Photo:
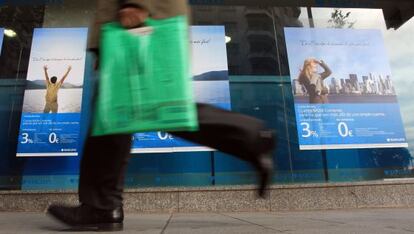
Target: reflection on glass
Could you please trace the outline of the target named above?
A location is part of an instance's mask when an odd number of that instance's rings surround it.
[[[306,8],[290,7],[258,7],[236,6],[193,6],[193,19],[196,25],[225,25],[226,29],[226,35],[232,39],[227,45],[229,65],[229,71],[231,75],[287,75],[286,53],[284,49],[283,27],[287,26],[296,27],[303,27],[302,21],[308,22]]]

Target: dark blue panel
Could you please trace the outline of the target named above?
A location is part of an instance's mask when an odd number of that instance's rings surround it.
[[[126,182],[127,187],[176,186],[207,186],[212,184],[211,171],[211,152],[202,152],[200,153],[186,153],[152,154],[143,154],[133,155],[129,164]]]
[[[0,189],[19,189],[20,187],[22,165],[22,161],[15,157],[15,149],[17,145],[17,133],[15,132],[17,128],[15,127],[18,123],[20,118],[20,114],[18,110],[21,110],[22,102],[22,95],[24,91],[25,81],[10,79],[1,79],[0,83],[0,158],[1,162],[0,167]]]

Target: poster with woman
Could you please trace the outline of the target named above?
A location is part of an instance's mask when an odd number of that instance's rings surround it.
[[[323,28],[285,28],[285,33],[292,86],[294,98],[300,150],[369,148],[408,147],[397,98],[397,93],[392,81],[392,74],[387,58],[382,35],[380,30],[367,30]]]

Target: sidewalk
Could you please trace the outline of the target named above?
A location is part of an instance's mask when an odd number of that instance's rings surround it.
[[[167,214],[127,214],[125,222],[125,230],[118,233],[187,233],[191,234],[196,233],[204,233],[209,234],[222,233],[226,234],[230,233],[285,233],[289,234],[298,233],[332,233],[336,234],[343,233],[379,234],[384,233],[414,233],[414,209],[364,209],[362,210],[295,212],[261,213],[205,213],[183,214],[179,213]],[[10,234],[15,233],[70,233],[66,227],[57,223],[53,220],[41,213],[0,213],[0,233]]]

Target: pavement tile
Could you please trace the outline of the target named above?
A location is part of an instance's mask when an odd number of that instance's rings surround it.
[[[332,233],[337,234],[357,234],[414,233],[414,209],[358,209],[353,210],[310,211],[302,212],[265,212],[203,213],[183,213],[143,214],[135,213],[126,215],[125,230],[121,233],[175,234],[198,233],[202,234],[221,233],[229,234],[236,233],[257,233],[316,234]],[[0,234],[10,234],[43,233],[47,234],[60,233],[70,233],[68,228],[51,219],[43,213],[11,212],[2,212],[0,216]],[[95,232],[82,232],[82,234],[93,233]]]
[[[233,218],[229,216],[214,213],[210,213],[206,214],[205,213],[201,214],[175,214],[171,220],[165,232],[166,234],[183,233],[278,233],[275,230],[267,227],[265,227],[241,220]]]

